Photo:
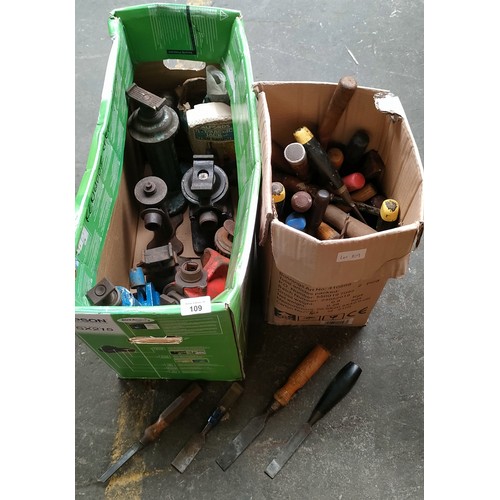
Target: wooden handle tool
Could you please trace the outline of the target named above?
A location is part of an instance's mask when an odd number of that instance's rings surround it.
[[[307,382],[318,370],[326,361],[330,356],[330,352],[324,347],[318,344],[305,358],[290,376],[284,386],[274,393],[274,399],[282,406],[286,406],[296,392],[304,386]]]
[[[339,121],[353,95],[357,88],[357,82],[353,76],[345,76],[340,79],[336,88],[330,100],[319,127],[319,139],[322,146],[326,148]]]

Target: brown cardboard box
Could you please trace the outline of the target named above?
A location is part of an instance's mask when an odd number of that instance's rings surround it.
[[[273,141],[283,148],[294,140],[293,131],[306,125],[316,136],[319,122],[336,87],[334,83],[298,82],[256,82],[253,87],[258,96],[258,113],[262,155],[262,185],[259,241],[263,265],[264,298],[266,321],[271,324],[286,325],[331,325],[364,326],[388,279],[403,277],[408,269],[411,251],[418,245],[423,229],[423,169],[417,147],[399,99],[387,91],[359,86],[333,133],[333,139],[345,144],[358,129],[363,128],[370,134],[369,148],[378,151],[387,168],[381,183],[385,194],[399,201],[401,209],[401,222],[399,227],[365,236],[329,241],[322,241],[289,227],[277,219],[271,196],[272,171],[271,156]]]

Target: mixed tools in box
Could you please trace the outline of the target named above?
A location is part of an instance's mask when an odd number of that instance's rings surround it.
[[[154,94],[134,83],[126,91],[131,110],[127,124],[127,131],[139,153],[138,157],[143,159],[143,175],[135,184],[133,193],[139,216],[144,228],[152,233],[150,240],[145,246],[141,258],[129,272],[129,284],[115,284],[106,276],[85,294],[92,304],[102,306],[149,306],[179,304],[182,299],[203,296],[214,298],[224,290],[235,231],[231,186],[235,184],[236,173],[232,129],[226,118],[231,115],[228,95],[224,85],[214,86],[214,78],[221,82],[224,74],[214,66],[207,66],[207,78],[196,78],[196,92],[191,91],[192,82],[188,81],[175,92],[164,92],[162,96]],[[187,218],[190,226],[190,242],[182,241],[178,234],[179,227]],[[193,135],[189,123],[194,127],[203,127],[202,133]],[[195,110],[196,114],[194,120],[189,113]],[[186,242],[190,248],[186,256]],[[201,82],[204,92],[199,92]],[[221,137],[221,125],[224,131]]]
[[[333,132],[356,90],[358,84],[353,77],[342,77],[339,82],[318,127],[318,137],[307,127],[299,124],[289,142],[284,148],[273,142],[272,155],[272,197],[278,219],[287,225],[321,240],[332,240],[366,235],[398,227],[400,223],[400,202],[385,195],[382,184],[385,168],[384,162],[376,149],[369,149],[370,137],[365,129],[358,129],[345,144],[332,139]]]

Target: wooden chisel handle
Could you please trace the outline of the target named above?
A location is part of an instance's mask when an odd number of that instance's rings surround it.
[[[294,394],[306,384],[308,380],[312,377],[325,362],[330,357],[331,353],[324,347],[318,344],[306,357],[289,377],[285,385],[274,393],[274,399],[282,406],[286,406]]]
[[[323,216],[324,221],[338,231],[342,231],[349,216],[343,210],[332,204],[329,204],[325,211],[324,218]],[[376,230],[360,221],[350,216],[345,233],[349,237],[354,237],[363,236],[376,233]]]
[[[156,440],[166,427],[168,427],[202,392],[201,387],[196,383],[191,383],[185,391],[174,400],[160,415],[157,421],[148,427],[140,440],[140,443],[145,446]]]
[[[342,115],[354,93],[357,88],[357,83],[354,77],[350,76],[345,76],[340,79],[336,88],[331,98],[319,127],[319,140],[322,146],[326,148],[328,143],[331,139],[333,133]]]

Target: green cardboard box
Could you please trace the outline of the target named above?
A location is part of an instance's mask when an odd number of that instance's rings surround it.
[[[248,47],[240,12],[232,10],[210,7],[155,3],[114,10],[108,20],[109,34],[113,41],[103,87],[101,105],[85,171],[75,201],[75,334],[123,379],[170,379],[241,380],[245,377],[243,361],[245,353],[249,307],[250,277],[255,245],[255,227],[261,175],[260,152],[255,95],[252,89],[253,78]],[[140,173],[127,130],[129,112],[126,91],[133,82],[153,92],[165,87],[174,88],[187,79],[205,75],[199,71],[172,68],[172,61],[196,61],[217,65],[224,73],[232,111],[237,178],[235,210],[235,232],[225,291],[192,313],[187,305],[107,307],[91,305],[85,294],[105,276],[116,285],[129,287],[128,271],[135,266],[144,244],[144,233],[131,182]]]

